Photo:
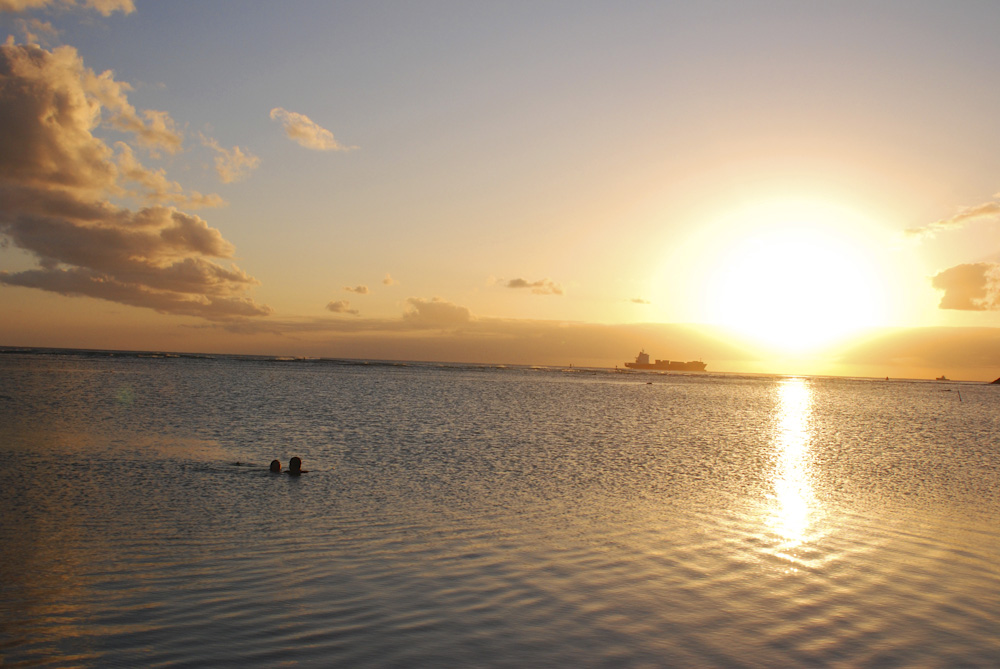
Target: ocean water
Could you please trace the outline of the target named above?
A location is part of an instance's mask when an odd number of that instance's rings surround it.
[[[352,667],[589,666],[906,666],[1000,666],[1000,387],[983,384],[707,374],[619,374],[603,371],[232,358],[9,352],[0,356],[0,663],[4,666],[347,666]],[[301,456],[308,473],[298,477],[267,472],[270,460]]]

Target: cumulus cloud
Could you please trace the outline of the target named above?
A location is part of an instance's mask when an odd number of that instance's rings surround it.
[[[340,144],[336,141],[332,132],[322,127],[303,114],[292,112],[280,107],[276,107],[270,111],[270,118],[281,122],[288,137],[302,146],[309,149],[325,151],[344,151],[353,149],[358,147],[347,147]]]
[[[348,292],[352,292],[358,294],[365,295],[369,293],[369,288],[365,285],[359,285],[354,287],[349,286],[345,286],[344,290]]]
[[[355,315],[359,314],[358,310],[350,308],[350,302],[346,300],[342,300],[338,301],[331,301],[326,305],[326,309],[334,313],[345,313]]]
[[[533,294],[548,295],[563,295],[564,291],[558,284],[547,278],[532,282],[522,278],[508,280],[505,284],[506,288],[519,289],[530,289]]]
[[[39,263],[38,269],[0,273],[0,283],[97,298],[168,313],[222,320],[269,314],[270,308],[253,303],[244,293],[258,282],[233,264],[226,268],[211,259],[233,257],[234,247],[202,219],[165,204],[177,201],[189,206],[219,204],[218,197],[185,192],[160,171],[141,166],[129,145],[119,141],[113,149],[92,133],[102,125],[126,130],[140,141],[166,148],[171,144],[157,134],[169,125],[164,114],[137,115],[125,97],[128,87],[115,82],[110,72],[97,76],[85,66],[74,48],[66,46],[47,51],[36,45],[15,45],[9,39],[0,51],[0,240],[32,254]],[[110,197],[133,194],[128,183],[140,184],[142,197],[154,203],[135,212],[111,202]],[[140,120],[138,124],[122,120],[131,115]],[[154,119],[149,126],[140,119]]]
[[[246,178],[255,169],[260,165],[260,158],[236,146],[228,150],[220,146],[216,140],[202,135],[201,140],[204,145],[213,150],[216,154],[214,161],[216,171],[222,183],[230,184]]]
[[[944,292],[938,308],[945,309],[983,311],[1000,311],[1000,264],[981,262],[982,263],[964,264],[947,269],[933,277],[932,286],[936,289]]]
[[[437,296],[430,300],[412,297],[407,300],[408,307],[403,316],[403,320],[407,325],[418,328],[454,328],[471,322],[473,318],[468,308],[445,301]]]
[[[919,240],[933,237],[942,232],[960,228],[973,221],[985,219],[995,219],[1000,217],[1000,202],[987,202],[982,204],[962,209],[952,217],[933,222],[925,226],[907,229],[904,233],[908,238]],[[993,196],[1000,199],[1000,192]]]
[[[629,301],[636,304],[647,305],[651,304],[651,302],[647,300],[640,298],[633,298],[629,300]]]
[[[120,11],[126,14],[132,13],[135,9],[133,0],[86,0],[82,3],[77,0],[0,0],[0,12],[20,12],[35,9],[44,9],[55,5],[65,7],[79,7],[95,10],[104,16],[109,16],[116,11]]]
[[[383,285],[389,286],[398,285],[398,281],[393,278],[389,273],[387,273],[382,281]]]

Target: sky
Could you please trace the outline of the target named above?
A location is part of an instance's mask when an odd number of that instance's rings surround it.
[[[1000,375],[1000,122],[1000,4],[993,2],[387,2],[162,2],[133,0],[0,0],[0,345],[614,367],[644,349],[654,358],[705,361],[711,371],[992,380]]]

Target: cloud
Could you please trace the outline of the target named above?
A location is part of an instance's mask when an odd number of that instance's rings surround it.
[[[398,285],[399,282],[392,277],[389,273],[387,273],[382,281],[383,285],[389,286]]]
[[[936,221],[921,227],[907,229],[903,232],[907,237],[919,240],[927,238],[932,238],[941,232],[954,229],[958,229],[975,220],[988,219],[1000,217],[1000,202],[988,202],[976,206],[964,208],[952,217]],[[1000,192],[993,197],[1000,198]]]
[[[1000,311],[1000,264],[981,262],[983,263],[963,264],[947,269],[933,277],[932,285],[935,289],[945,291],[938,308],[945,309],[981,311]]]
[[[548,278],[532,282],[522,278],[516,278],[506,282],[505,287],[515,289],[531,289],[532,294],[549,295],[563,295],[564,291],[560,286],[549,279]]]
[[[146,190],[140,191],[129,191],[130,195],[155,203],[166,204],[175,204],[192,208],[216,207],[223,206],[227,203],[217,194],[204,195],[197,191],[186,193],[180,184],[167,178],[164,170],[146,168],[136,159],[130,146],[122,142],[116,142],[117,156],[117,164],[121,178],[139,185]]]
[[[0,240],[32,254],[40,265],[34,270],[0,273],[0,284],[41,289],[67,295],[83,295],[168,313],[220,320],[266,315],[271,309],[244,296],[247,289],[260,283],[234,265],[225,268],[211,259],[233,257],[235,248],[202,219],[165,204],[172,201],[198,207],[222,202],[218,197],[185,192],[161,171],[143,168],[126,142],[115,143],[116,152],[92,133],[103,124],[121,129],[120,120],[134,111],[124,96],[129,87],[115,82],[109,72],[99,77],[85,66],[74,48],[66,46],[47,51],[36,45],[16,45],[10,40],[0,47],[0,189]],[[136,194],[124,184],[141,185],[140,196],[155,204],[133,211],[111,202],[111,196]],[[152,136],[147,130],[166,127],[158,121],[153,126],[128,124],[126,130],[141,141]],[[109,102],[115,106],[110,119],[103,118]],[[144,116],[162,121],[166,116]]]
[[[338,301],[331,301],[326,305],[326,309],[334,313],[345,313],[355,315],[359,314],[358,310],[350,308],[350,302],[346,300],[342,300]]]
[[[420,328],[451,328],[470,323],[473,318],[468,308],[454,304],[437,297],[430,300],[412,297],[407,300],[408,307],[403,316],[403,322],[409,326]]]
[[[358,294],[364,295],[369,294],[369,288],[364,285],[359,285],[354,287],[346,286],[344,288],[345,291],[352,292]]]
[[[288,111],[280,107],[276,107],[270,111],[270,119],[275,120],[280,120],[288,137],[302,146],[309,149],[325,151],[344,151],[351,150],[358,147],[346,147],[338,143],[335,139],[332,132],[320,126],[303,114]]]
[[[636,304],[647,305],[651,304],[651,302],[647,300],[640,298],[631,298],[629,301]]]
[[[117,130],[134,134],[138,143],[154,152],[161,150],[171,154],[177,153],[182,147],[183,137],[167,112],[154,110],[145,110],[140,113],[127,101],[127,93],[133,89],[129,83],[116,81],[111,71],[106,71],[97,76],[92,70],[83,68],[82,61],[78,59],[85,91],[109,111],[108,123]]]
[[[116,11],[120,11],[126,14],[132,13],[135,9],[133,0],[86,0],[82,4],[76,0],[0,0],[0,12],[20,12],[35,9],[44,9],[54,5],[66,7],[81,7],[95,10],[104,16],[109,16]]]
[[[58,30],[54,28],[50,22],[33,19],[18,19],[16,22],[18,29],[24,37],[26,42],[36,44],[43,44],[47,45],[57,40],[60,34]]]
[[[235,146],[230,150],[221,147],[215,139],[201,135],[201,140],[204,145],[216,152],[214,162],[216,171],[222,183],[229,184],[247,178],[252,170],[256,169],[260,164],[260,159],[249,152],[244,152],[239,146]]]

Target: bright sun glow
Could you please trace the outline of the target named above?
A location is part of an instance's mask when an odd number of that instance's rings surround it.
[[[717,241],[720,252],[712,263],[712,270],[705,283],[705,314],[711,321],[723,325],[774,349],[795,354],[814,351],[860,330],[884,322],[885,306],[885,281],[873,249],[861,240],[864,222],[841,210],[812,205],[786,203],[740,211],[725,222],[726,238]]]

